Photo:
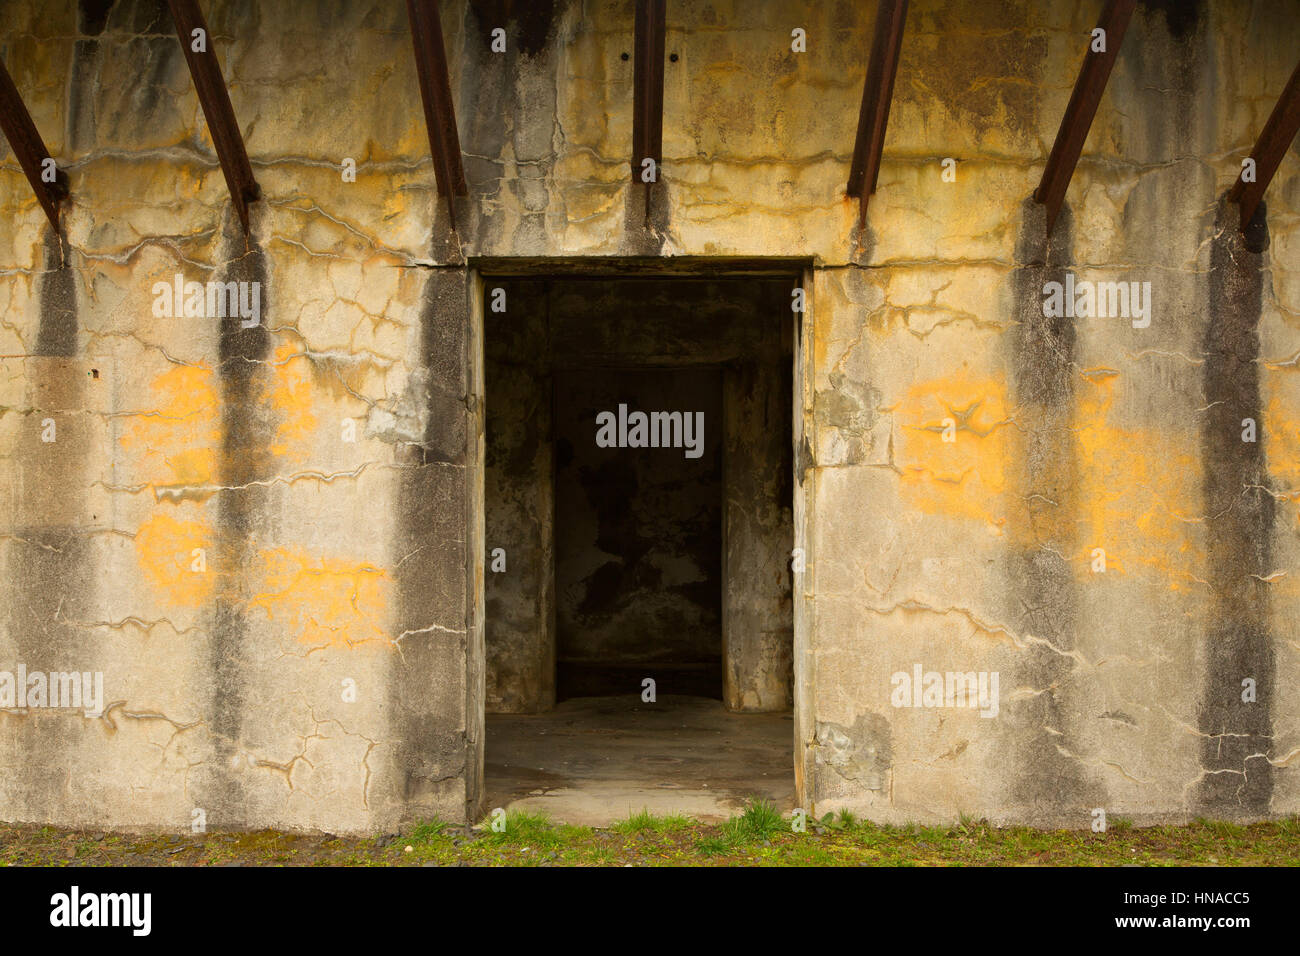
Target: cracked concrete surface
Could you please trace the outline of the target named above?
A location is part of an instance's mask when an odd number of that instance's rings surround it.
[[[843,196],[871,26],[869,4],[683,3],[672,20],[665,76],[664,173],[647,226],[629,176],[632,18],[621,7],[566,0],[531,50],[494,59],[469,6],[443,6],[470,197],[457,203],[458,236],[437,198],[402,5],[353,0],[336,4],[204,4],[258,184],[252,246],[231,235],[231,204],[180,49],[159,4],[117,0],[101,24],[84,23],[75,6],[19,0],[0,7],[0,53],[72,190],[56,240],[12,154],[0,144],[0,669],[103,671],[106,711],[0,710],[0,817],[90,827],[186,829],[199,808],[213,826],[379,831],[420,816],[475,817],[483,806],[482,385],[475,257],[653,255],[808,259],[810,298],[797,359],[795,534],[808,568],[796,574],[796,800],[819,813],[847,806],[881,821],[950,820],[963,811],[1000,820],[1088,826],[1094,805],[1141,822],[1200,816],[1252,817],[1300,812],[1300,573],[1300,281],[1297,147],[1288,152],[1267,195],[1268,248],[1242,249],[1225,239],[1217,208],[1295,61],[1300,26],[1243,0],[1138,10],[1067,196],[1072,223],[1068,262],[1026,256],[1028,206],[1069,94],[1092,14],[1075,2],[913,0],[878,188],[859,236],[857,203]],[[1155,306],[1150,328],[1091,318],[1054,331],[1027,322],[1037,274],[1050,266],[1095,281],[1151,281]],[[178,273],[202,283],[255,260],[264,271],[263,323],[254,340],[223,333],[221,320],[155,316],[151,286]],[[1001,672],[1002,713],[991,721],[964,710],[889,707],[890,675],[918,663],[935,670]],[[808,31],[808,53],[788,51],[793,26]],[[944,157],[956,158],[957,182],[941,179]],[[1255,420],[1257,442],[1240,441],[1244,418]]]

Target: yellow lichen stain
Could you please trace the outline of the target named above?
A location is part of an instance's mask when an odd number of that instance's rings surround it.
[[[1075,436],[1077,452],[1078,563],[1085,573],[1091,571],[1094,549],[1102,548],[1106,556],[1106,573],[1127,573],[1144,567],[1168,576],[1170,590],[1197,588],[1197,574],[1205,559],[1195,531],[1201,519],[1202,503],[1197,431],[1194,427],[1181,434],[1160,429],[1124,428],[1111,423],[1111,412],[1120,377],[1113,369],[1094,369],[1082,371],[1083,385],[1078,389]]]
[[[252,570],[256,593],[249,603],[249,609],[261,608],[274,625],[301,643],[315,647],[353,648],[363,645],[379,647],[389,642],[384,627],[387,611],[389,580],[384,570],[371,563],[317,557],[299,549],[280,548],[259,551]]]
[[[895,462],[901,473],[901,490],[907,502],[923,512],[985,521],[1000,534],[1007,521],[1004,496],[1007,480],[1009,414],[1006,383],[996,378],[974,378],[964,371],[942,378],[915,382],[895,408]]]
[[[1300,424],[1294,416],[1294,410],[1277,388],[1268,388],[1268,395],[1262,423],[1257,423],[1257,432],[1264,444],[1269,476],[1272,480],[1275,494],[1284,495],[1292,501],[1300,499]]]
[[[266,384],[266,401],[278,414],[278,424],[269,449],[274,455],[298,462],[304,461],[309,457],[312,437],[318,423],[313,408],[315,400],[311,361],[289,344],[283,344],[276,351],[269,364],[272,373]]]
[[[175,365],[151,381],[150,389],[157,402],[150,413],[127,417],[119,440],[126,459],[133,462],[142,481],[156,490],[184,486],[204,486],[213,484],[217,466],[217,450],[220,444],[219,397],[212,369],[201,365]]]
[[[134,539],[138,559],[146,578],[160,594],[165,603],[176,607],[198,608],[207,600],[213,589],[216,571],[212,563],[212,529],[204,522],[179,519],[160,511],[155,513],[140,526]],[[196,549],[201,549],[202,554],[196,554]]]

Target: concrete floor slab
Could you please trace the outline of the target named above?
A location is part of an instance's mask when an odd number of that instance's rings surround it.
[[[487,715],[486,766],[488,807],[545,812],[556,822],[595,826],[609,825],[645,808],[656,814],[680,813],[705,821],[720,821],[737,813],[749,798],[767,798],[785,815],[794,807],[793,724],[790,714],[737,714],[727,712],[720,701],[685,696],[661,696],[656,703],[643,703],[638,696],[570,699],[544,715]]]

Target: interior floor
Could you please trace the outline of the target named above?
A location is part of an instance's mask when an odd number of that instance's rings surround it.
[[[644,809],[659,815],[675,813],[715,823],[738,813],[748,799],[767,798],[786,816],[794,808],[792,716],[788,713],[728,713],[720,701],[695,697],[661,695],[655,703],[644,703],[637,694],[617,697],[582,697],[561,702],[550,712],[537,715],[487,715],[486,774],[488,808],[545,812],[554,822],[603,827]]]

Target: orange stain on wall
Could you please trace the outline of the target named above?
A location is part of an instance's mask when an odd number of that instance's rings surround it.
[[[260,551],[252,571],[258,593],[250,600],[250,608],[261,608],[272,623],[305,645],[350,648],[365,644],[381,646],[388,641],[385,629],[389,580],[384,570],[372,564],[315,557],[300,549],[280,548]]]
[[[212,529],[203,522],[180,520],[164,512],[156,512],[140,526],[134,540],[138,559],[146,578],[169,605],[198,609],[212,593],[216,573],[211,564]],[[195,570],[195,549],[204,549],[205,570]]]
[[[1091,563],[1093,548],[1105,549],[1108,573],[1147,567],[1168,576],[1170,589],[1179,590],[1192,586],[1205,556],[1196,539],[1202,508],[1199,430],[1193,426],[1183,431],[1119,427],[1111,422],[1112,408],[1120,378],[1117,372],[1099,369],[1085,372],[1077,393],[1076,434],[1078,461],[1078,561],[1085,570]]]
[[[206,485],[213,483],[216,472],[217,450],[220,444],[219,397],[213,370],[205,366],[175,365],[153,380],[150,386],[157,413],[127,418],[118,442],[144,482],[156,489],[179,486]]]
[[[212,485],[216,471],[217,449],[221,439],[218,396],[212,369],[204,366],[174,365],[149,383],[157,413],[127,417],[118,441],[126,459],[134,462],[137,477],[157,494],[168,489]],[[142,523],[134,538],[137,560],[143,573],[164,602],[174,607],[198,608],[208,599],[214,587],[216,570],[211,564],[212,529],[203,521],[183,520],[159,510]],[[202,549],[206,570],[195,571],[195,549]]]
[[[317,419],[313,410],[315,398],[312,377],[312,367],[308,358],[295,350],[292,345],[284,344],[277,349],[270,363],[271,376],[267,383],[265,399],[278,414],[279,422],[269,450],[274,454],[298,462],[304,461],[309,457],[312,438],[317,426]]]
[[[1009,420],[1006,382],[993,378],[975,378],[961,373],[915,383],[893,410],[898,426],[895,432],[895,463],[901,471],[901,490],[907,503],[923,512],[981,520],[1001,531],[1007,520],[1004,494],[1008,478]],[[945,433],[953,439],[945,442]]]
[[[1264,443],[1268,472],[1273,481],[1275,493],[1284,495],[1293,501],[1300,497],[1300,423],[1296,420],[1294,407],[1281,392],[1280,388],[1266,382],[1267,400],[1263,415],[1263,422],[1257,424],[1261,439]]]

